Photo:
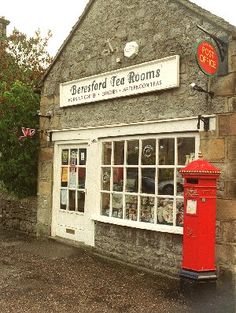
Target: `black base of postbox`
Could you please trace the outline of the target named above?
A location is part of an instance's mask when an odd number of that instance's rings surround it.
[[[180,277],[182,277],[194,280],[212,280],[216,280],[217,278],[216,271],[205,271],[201,272],[193,271],[185,269],[181,269],[180,273]]]

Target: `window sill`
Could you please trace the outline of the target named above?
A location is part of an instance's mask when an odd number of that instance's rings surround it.
[[[161,232],[179,234],[183,234],[183,227],[165,225],[155,224],[140,222],[133,221],[116,218],[98,215],[92,215],[91,219],[95,221],[112,224],[117,225],[130,227],[135,228]]]

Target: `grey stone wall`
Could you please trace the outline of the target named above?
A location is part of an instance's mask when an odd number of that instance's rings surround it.
[[[114,0],[108,1],[96,0],[86,16],[58,58],[44,84],[43,95],[52,101],[46,108],[55,110],[55,119],[60,115],[59,128],[78,127],[135,122],[141,121],[198,115],[215,113],[224,111],[224,99],[219,97],[213,101],[207,100],[204,94],[194,93],[190,90],[189,85],[193,81],[200,84],[203,88],[207,88],[208,79],[199,69],[195,60],[195,46],[197,41],[206,37],[195,25],[199,24],[216,35],[226,35],[226,31],[215,24],[215,19],[211,20],[190,10],[178,1],[163,0],[159,1],[154,0],[144,1],[136,0],[128,1]],[[169,56],[179,54],[181,58],[180,88],[141,95],[138,98],[134,96],[66,108],[59,110],[59,83],[81,78]],[[136,40],[140,47],[140,53],[133,59],[128,59],[123,56],[123,50],[126,42]],[[114,53],[110,52],[107,43],[108,38],[114,49]],[[121,63],[116,62],[117,57],[121,59]],[[222,23],[223,27],[227,23]]]
[[[34,197],[20,200],[18,199],[14,199],[4,194],[0,194],[0,225],[3,229],[7,229],[19,231],[27,234],[32,236],[36,235],[37,211],[37,199]]]
[[[96,222],[95,229],[95,244],[96,250],[104,254],[140,267],[144,267],[151,270],[165,274],[177,275],[181,267],[182,253],[182,236],[180,235],[151,231],[114,225]]]
[[[37,234],[40,236],[49,236],[51,231],[52,211],[52,195],[53,173],[53,147],[51,147],[52,143],[46,142],[41,145],[41,150],[39,154],[38,180],[38,197],[37,220]]]

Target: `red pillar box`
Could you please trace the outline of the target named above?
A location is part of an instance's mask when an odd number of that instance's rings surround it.
[[[212,279],[216,279],[215,256],[215,240],[216,218],[216,181],[220,174],[220,170],[212,165],[201,157],[199,159],[190,163],[184,168],[180,170],[180,172],[184,178],[184,222],[183,245],[183,254],[182,269],[179,276],[191,278],[197,280]]]

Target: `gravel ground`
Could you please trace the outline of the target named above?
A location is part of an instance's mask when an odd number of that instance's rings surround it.
[[[0,231],[0,313],[7,313],[68,313],[72,312],[85,313],[164,313],[211,312],[236,313],[225,304],[223,295],[224,310],[215,310],[216,298],[212,297],[212,302],[209,298],[204,292],[204,297],[201,297],[201,307],[194,305],[197,293],[189,292],[189,285],[182,288],[179,280],[150,274],[98,256],[84,248],[74,248],[51,240],[41,241],[30,239],[18,234]]]

